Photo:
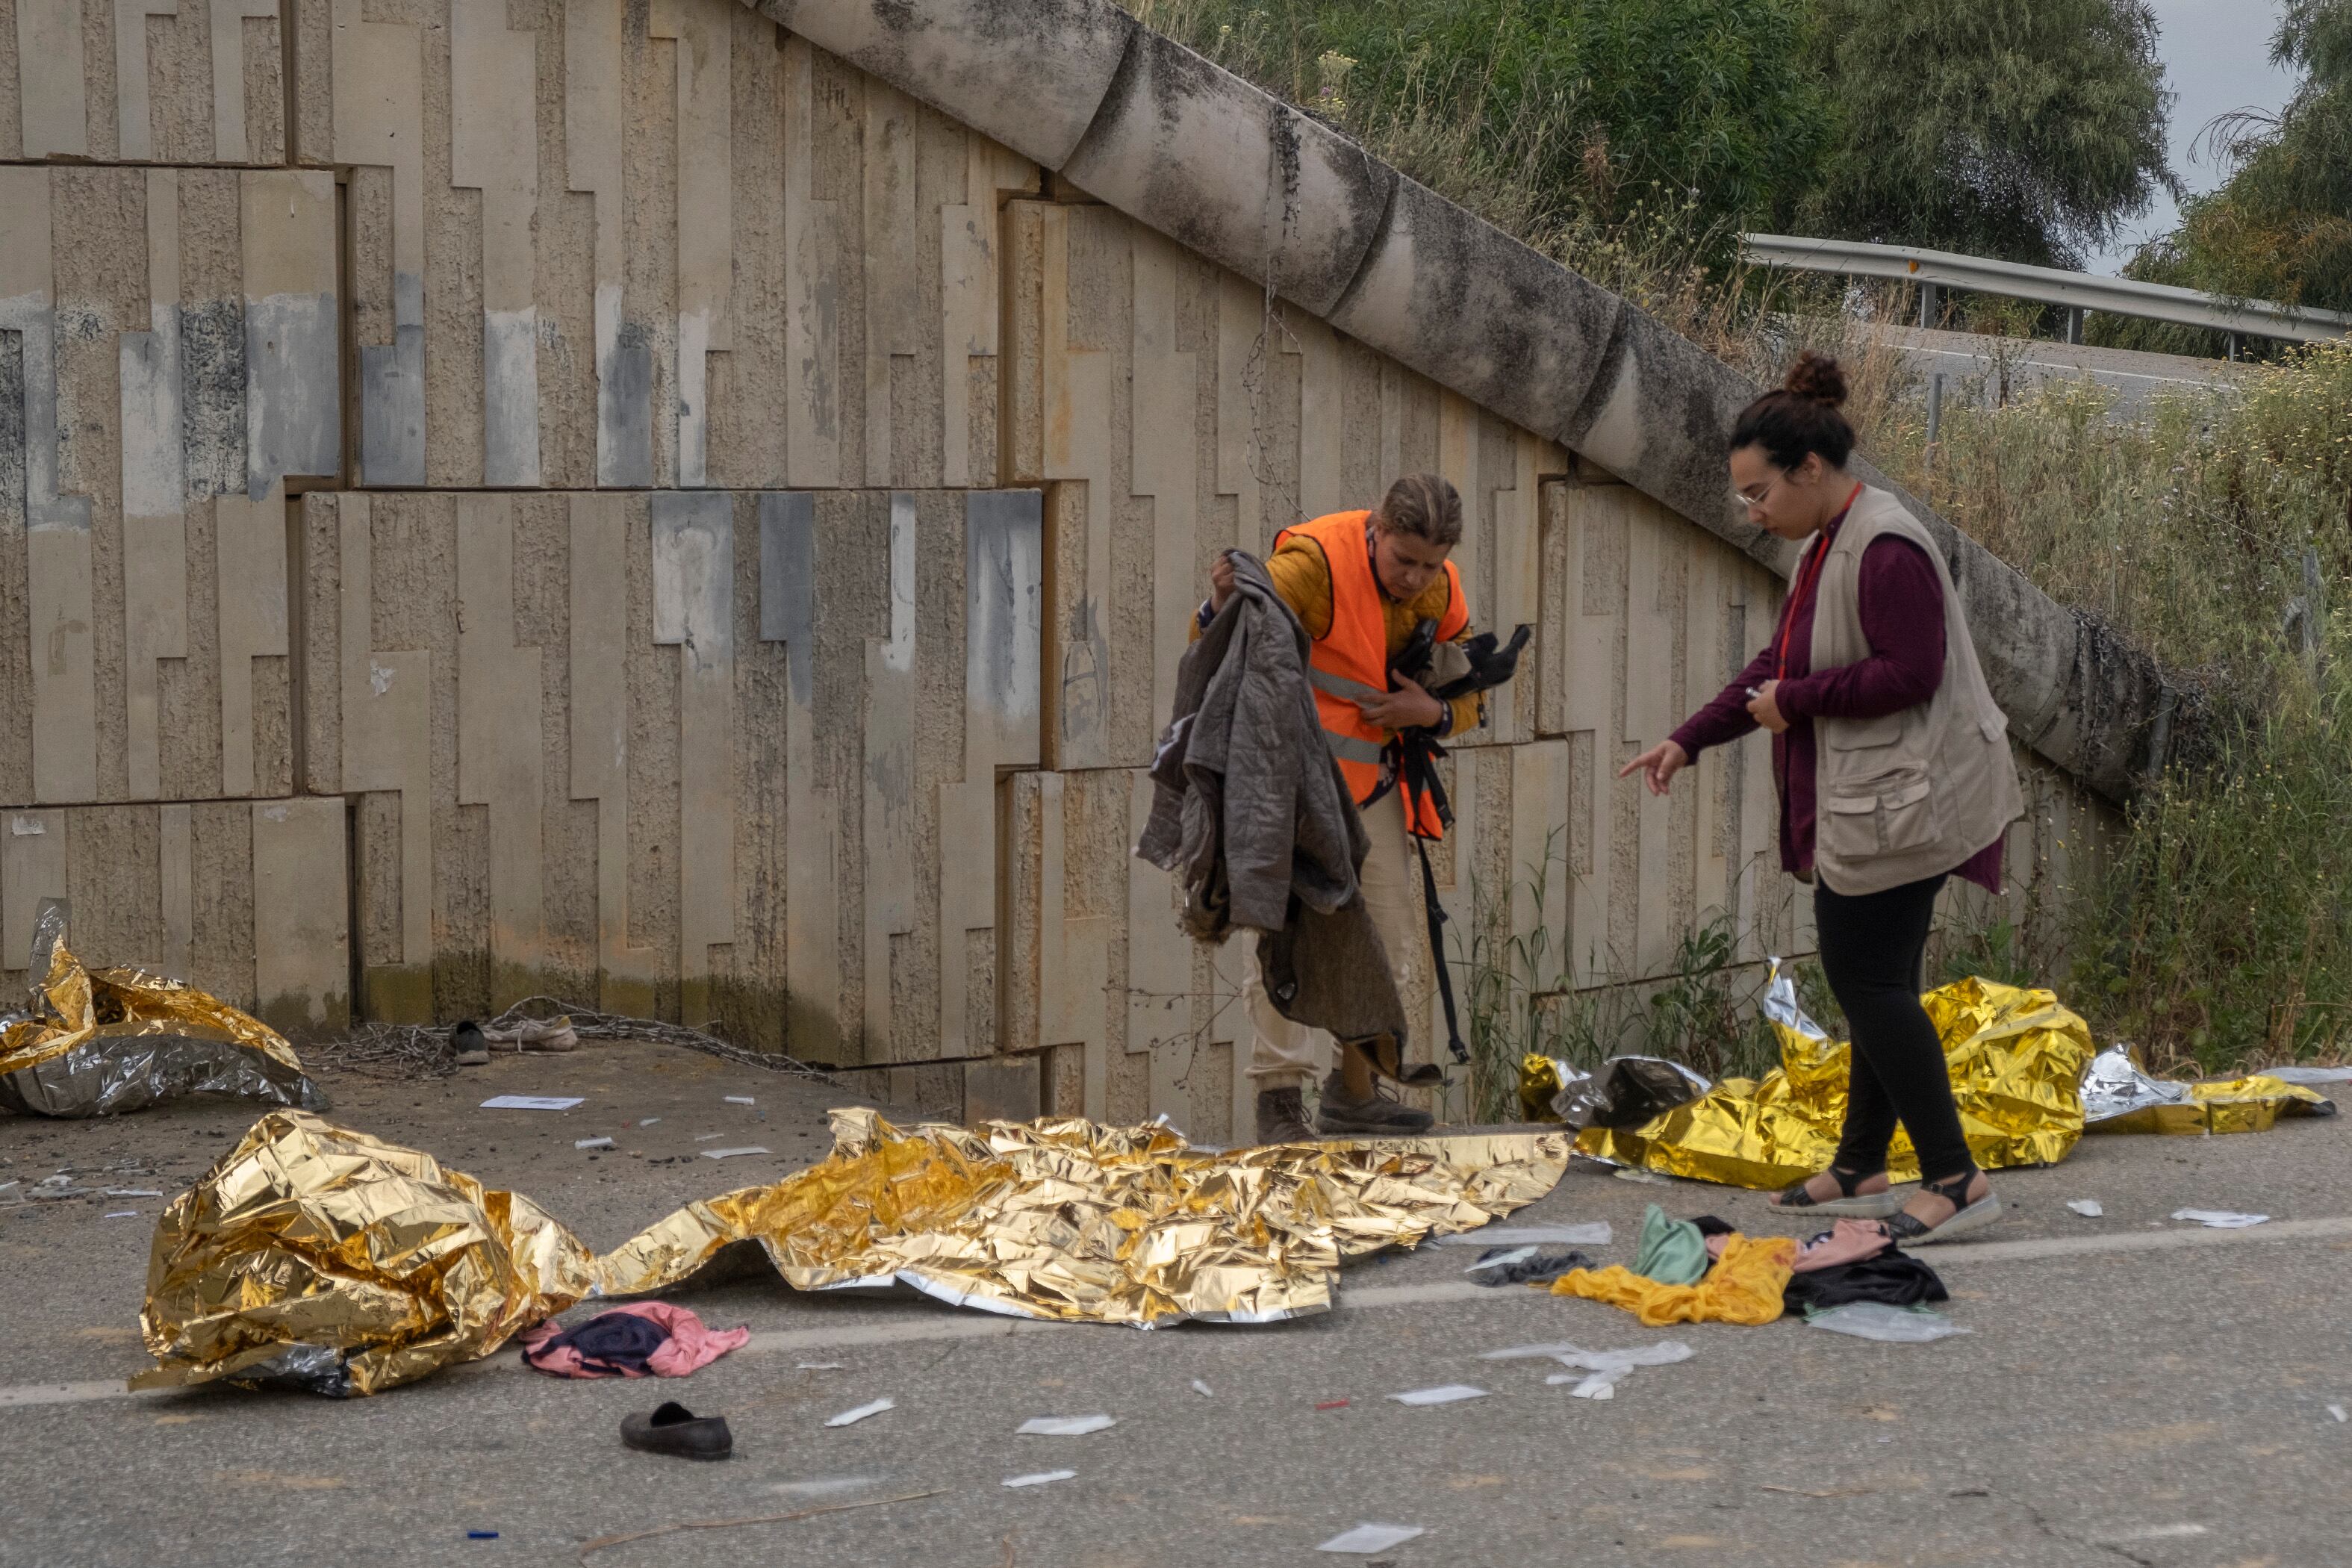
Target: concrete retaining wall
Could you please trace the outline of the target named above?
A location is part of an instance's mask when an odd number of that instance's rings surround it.
[[[738,1040],[894,1076],[893,1091],[973,1112],[1167,1113],[1202,1138],[1247,1128],[1239,952],[1197,952],[1175,931],[1168,879],[1130,858],[1147,762],[1210,560],[1302,516],[1371,502],[1401,471],[1444,472],[1470,509],[1459,560],[1479,624],[1538,628],[1529,658],[1451,763],[1459,828],[1436,862],[1461,937],[1548,936],[1562,987],[1655,978],[1709,910],[1732,912],[1748,958],[1809,946],[1803,902],[1776,868],[1766,749],[1752,740],[1702,759],[1694,787],[1655,803],[1612,775],[1741,665],[1780,603],[1772,554],[1722,515],[1714,432],[1732,387],[1622,305],[1110,9],[1067,0],[905,6],[571,0],[530,15],[483,0],[294,0],[291,94],[272,13],[146,16],[144,70],[106,0],[18,0],[1,59],[0,341],[0,966],[21,965],[39,898],[68,895],[89,958],[157,964],[301,1028],[369,1018],[448,1022],[534,992],[723,1027]],[[2115,754],[2147,673],[2066,620],[2004,568],[1972,561],[1961,579],[2005,615],[1990,658],[2026,738],[2063,763]],[[2047,889],[2103,817],[2082,785],[2044,767],[2011,858]],[[80,99],[34,63],[79,39]],[[2086,684],[2127,697],[2104,716],[2070,698]],[[122,118],[144,80],[148,141]]]

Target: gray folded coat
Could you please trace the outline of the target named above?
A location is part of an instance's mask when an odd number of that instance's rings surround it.
[[[1270,1001],[1286,1017],[1349,1041],[1392,1036],[1401,1060],[1407,1036],[1405,1014],[1388,957],[1361,894],[1358,874],[1370,843],[1359,813],[1328,749],[1307,678],[1309,639],[1255,557],[1234,551],[1235,593],[1179,661],[1172,716],[1150,769],[1156,788],[1150,816],[1134,853],[1179,877],[1185,897],[1180,923],[1197,941],[1221,943],[1235,926],[1259,931],[1258,956]]]

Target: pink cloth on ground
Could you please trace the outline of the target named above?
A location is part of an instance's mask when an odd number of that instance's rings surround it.
[[[654,1373],[665,1377],[683,1377],[747,1343],[751,1332],[747,1326],[723,1331],[709,1331],[692,1310],[657,1300],[620,1305],[614,1311],[639,1316],[667,1329],[670,1339],[646,1359]],[[579,1352],[566,1344],[530,1363],[535,1368],[554,1375],[588,1379],[606,1377],[614,1373],[584,1368]],[[519,1342],[527,1355],[568,1331],[551,1320],[522,1333]]]
[[[1855,1262],[1877,1256],[1890,1246],[1890,1238],[1882,1224],[1878,1221],[1839,1219],[1832,1229],[1804,1245],[1793,1270],[1803,1272]]]

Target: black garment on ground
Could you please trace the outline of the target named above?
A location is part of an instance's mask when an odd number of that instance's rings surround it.
[[[1948,1300],[1948,1293],[1939,1277],[1927,1264],[1912,1255],[1891,1248],[1874,1257],[1848,1264],[1793,1274],[1784,1290],[1784,1310],[1790,1314],[1824,1310],[1853,1302],[1877,1302],[1899,1308]]]
[[[1595,1262],[1582,1251],[1539,1245],[1530,1256],[1497,1267],[1481,1268],[1488,1260],[1519,1250],[1517,1247],[1490,1247],[1483,1251],[1471,1277],[1481,1286],[1497,1287],[1506,1285],[1550,1281],[1571,1269],[1593,1268]]]
[[[1817,881],[1814,892],[1819,953],[1825,977],[1847,1017],[1852,1037],[1849,1104],[1835,1165],[1864,1174],[1884,1171],[1897,1121],[1908,1131],[1925,1178],[1940,1181],[1975,1169],[1963,1135],[1940,1039],[1920,1002],[1923,960],[1937,896],[1947,877],[1942,873],[1873,894],[1846,897]]]
[[[618,1376],[653,1376],[649,1357],[667,1343],[672,1335],[667,1328],[635,1313],[616,1311],[604,1313],[564,1332],[524,1353],[526,1360],[535,1364],[567,1344],[581,1355],[583,1371]]]

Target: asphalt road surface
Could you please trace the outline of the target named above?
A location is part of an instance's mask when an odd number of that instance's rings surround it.
[[[225,1389],[128,1396],[121,1379],[146,1363],[134,1332],[156,1200],[97,1198],[0,1207],[0,1564],[572,1564],[593,1538],[680,1524],[804,1512],[800,1520],[685,1531],[593,1551],[593,1568],[764,1563],[989,1568],[1374,1562],[1395,1564],[2143,1564],[2291,1568],[2352,1561],[2352,1423],[2346,1286],[2352,1237],[2352,1128],[2342,1118],[2225,1139],[2090,1137],[2057,1169],[1996,1174],[2011,1214],[1979,1243],[1930,1249],[1967,1335],[1927,1345],[1879,1345],[1797,1325],[1647,1330],[1612,1307],[1463,1281],[1474,1251],[1434,1247],[1350,1267],[1333,1313],[1283,1325],[1134,1330],[1024,1324],[912,1299],[804,1299],[756,1274],[680,1295],[713,1325],[751,1324],[752,1344],[679,1384],[564,1383],[528,1372],[509,1352],[376,1398],[341,1402]],[[524,1058],[430,1083],[330,1079],[340,1118],[532,1194],[604,1248],[681,1201],[774,1175],[824,1153],[828,1089],[672,1050],[595,1045],[563,1061]],[[68,1166],[111,1188],[177,1190],[236,1139],[243,1108],[192,1105],[105,1123],[0,1122],[1,1205]],[[1626,1262],[1646,1202],[1770,1232],[1760,1195],[1689,1184],[1633,1184],[1583,1165],[1512,1224],[1610,1219],[1618,1234],[1603,1260]],[[1622,1348],[1675,1337],[1696,1348],[1691,1361],[1634,1372],[1604,1404],[1546,1384],[1550,1362],[1482,1362],[1480,1352],[1538,1341]],[[618,1422],[666,1396],[730,1418],[737,1457],[701,1466],[622,1449]],[[1318,1556],[1317,1544],[1365,1521],[1421,1527],[1423,1535],[1368,1559]],[[1118,1425],[1085,1437],[1016,1436],[1026,1417],[1103,1412]],[[493,1092],[584,1093],[567,1114],[479,1111]],[[2168,1219],[2180,1206],[2266,1212],[2266,1226],[2219,1232]],[[1465,1403],[1407,1408],[1386,1395],[1458,1381],[1488,1392]],[[719,1164],[697,1157],[698,1133],[777,1152]],[[885,1395],[898,1407],[843,1429],[825,1418]],[[1075,1479],[1008,1490],[1006,1478],[1065,1468]],[[603,1132],[623,1147],[591,1158],[572,1142]],[[2105,1205],[2096,1220],[2063,1207],[2086,1196]]]

